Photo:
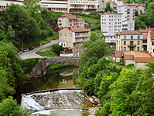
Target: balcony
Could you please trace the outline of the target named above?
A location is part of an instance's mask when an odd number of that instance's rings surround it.
[[[136,44],[130,44],[126,46],[130,47],[134,47],[132,48],[136,47]]]

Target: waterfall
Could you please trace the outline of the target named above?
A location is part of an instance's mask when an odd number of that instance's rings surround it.
[[[22,97],[21,106],[28,109],[32,112],[37,111],[47,110],[56,109],[82,109],[84,104],[89,103],[91,103],[91,99],[85,94],[83,90],[75,90],[71,89],[69,90],[61,89],[57,89],[59,90],[54,90],[35,92],[34,93],[22,94]]]

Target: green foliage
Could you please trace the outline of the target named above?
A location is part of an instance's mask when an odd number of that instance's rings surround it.
[[[56,64],[51,64],[48,68],[49,70],[58,69],[56,68],[61,68],[66,67],[71,65],[67,63],[54,63]]]
[[[101,30],[101,29],[100,25],[95,25],[91,27],[91,31],[100,30]]]
[[[111,12],[112,10],[110,6],[110,2],[108,2],[106,3],[105,12]]]
[[[53,44],[51,50],[59,56],[61,51],[63,51],[63,47],[62,46],[58,44],[54,44],[54,46]]]
[[[96,23],[100,23],[100,15],[96,13],[87,14],[81,13],[72,13],[72,14],[77,16],[78,17],[83,18],[85,21],[86,22],[90,24]]]
[[[47,50],[43,51],[38,51],[37,53],[44,56],[49,56],[50,57],[57,56],[56,53],[55,53],[51,50]]]
[[[106,95],[102,95],[103,105],[103,107],[98,110],[97,115],[97,116],[101,116],[101,114],[115,116],[124,116],[128,115],[139,116],[152,116],[153,112],[153,96],[152,94],[154,89],[153,84],[154,78],[152,78],[154,70],[154,62],[150,62],[147,66],[149,66],[149,68],[145,70],[138,70],[134,68],[128,69],[123,69],[117,79],[113,81],[113,82],[109,84],[109,88],[108,90],[105,88],[108,88],[104,86],[101,91],[103,91],[103,93],[106,89],[108,92],[107,97]],[[101,86],[105,84],[102,83],[108,84],[102,79],[102,80]],[[110,79],[112,78],[108,77],[110,81]]]
[[[150,4],[149,2],[146,10],[146,13],[144,14],[139,15],[135,20],[136,25],[135,23],[135,29],[138,29],[143,28],[143,29],[147,27],[154,27],[154,19],[153,21],[154,17],[154,14],[153,16],[154,12],[154,2],[151,2]]]
[[[29,116],[27,111],[22,109],[19,105],[18,106],[16,100],[12,100],[14,99],[11,97],[8,98],[2,101],[2,103],[0,103],[0,116]]]
[[[83,42],[83,46],[84,50],[82,55],[81,58],[82,65],[83,64],[86,62],[92,57],[100,58],[106,55],[110,54],[110,51],[108,46],[105,42],[103,38],[105,37],[103,36],[102,32],[98,31],[94,31],[90,33],[90,36],[88,41]]]
[[[27,75],[27,73],[31,73],[32,69],[35,67],[38,62],[39,59],[37,58],[29,58],[31,59],[26,59],[21,61],[21,66],[25,74],[26,73]]]

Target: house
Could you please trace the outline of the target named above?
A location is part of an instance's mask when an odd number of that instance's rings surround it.
[[[153,56],[154,56],[154,28],[152,28],[148,31],[147,40],[147,50],[149,53],[150,54]]]
[[[153,55],[154,52],[153,47],[154,49],[153,45],[154,47],[154,28],[147,28],[147,29],[131,30],[125,30],[118,33],[117,34],[116,47],[116,51],[148,51],[153,57],[154,53]]]
[[[79,57],[82,51],[82,42],[87,40],[88,39],[88,35],[90,30],[89,29],[84,27],[85,26],[76,26],[74,27],[66,27],[62,28],[59,32],[59,45],[62,45],[65,49],[66,47],[66,51],[64,52],[67,52],[67,48],[69,48],[69,53],[70,51],[73,52],[73,56],[75,57]]]
[[[147,62],[154,61],[154,57],[150,55],[147,51],[115,51],[115,60],[116,62],[120,62],[120,58],[121,60],[123,57],[124,62],[124,66],[125,65],[133,64],[136,68],[140,68],[143,69],[147,68],[146,66]]]
[[[117,33],[116,49],[116,51],[142,51],[142,44],[143,38],[142,33],[141,33],[137,30],[124,30],[124,31]]]
[[[74,15],[70,14],[65,14],[61,16],[58,18],[58,27],[60,28],[67,27],[80,26],[84,26],[85,22],[82,18],[78,18]]]

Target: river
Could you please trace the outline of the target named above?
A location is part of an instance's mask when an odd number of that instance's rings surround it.
[[[21,105],[26,108],[35,116],[88,116],[89,113],[88,113],[86,109],[90,106],[92,106],[91,99],[82,91],[84,90],[80,90],[81,86],[75,83],[75,81],[78,76],[78,68],[76,67],[66,67],[68,68],[57,69],[50,71],[48,71],[46,75],[42,77],[38,78],[33,78],[27,81],[24,81],[21,86],[20,91],[22,95],[22,101]],[[42,90],[46,92],[32,93],[30,92],[43,91]],[[50,92],[50,94],[48,90],[53,90],[55,91]],[[68,89],[72,88],[71,89],[71,90]],[[73,89],[78,89],[76,90]],[[50,101],[51,103],[48,102]]]

